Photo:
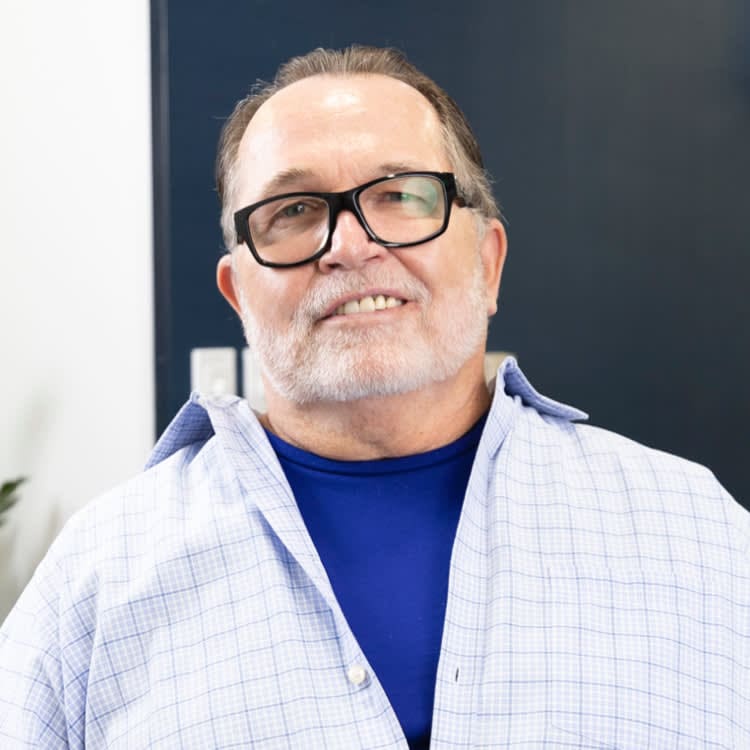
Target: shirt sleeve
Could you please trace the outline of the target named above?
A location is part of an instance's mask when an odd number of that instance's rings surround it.
[[[25,748],[43,748],[51,750],[83,746],[69,744],[67,724],[64,707],[64,696],[58,632],[58,623],[60,600],[61,572],[53,557],[48,554],[0,629],[0,747]]]

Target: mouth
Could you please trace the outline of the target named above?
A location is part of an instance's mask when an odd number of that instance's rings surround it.
[[[329,315],[333,317],[338,316],[356,315],[362,313],[371,313],[399,307],[405,304],[405,300],[400,298],[389,295],[378,294],[376,295],[367,295],[356,299],[352,299],[338,305]]]

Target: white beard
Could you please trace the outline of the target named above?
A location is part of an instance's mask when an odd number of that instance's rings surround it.
[[[485,342],[488,325],[484,271],[480,255],[476,252],[468,289],[452,288],[435,309],[432,297],[424,284],[410,276],[405,279],[384,276],[382,272],[350,271],[343,277],[327,277],[302,299],[287,330],[273,330],[259,322],[251,311],[243,290],[238,291],[247,343],[259,360],[265,376],[272,388],[287,400],[299,404],[323,401],[346,401],[408,393],[452,377]],[[402,323],[357,328],[320,330],[316,324],[332,302],[344,296],[374,288],[395,288],[408,299],[420,305],[421,313],[404,318]]]

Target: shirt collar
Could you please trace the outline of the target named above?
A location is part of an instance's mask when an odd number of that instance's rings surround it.
[[[537,391],[523,373],[514,357],[510,356],[505,358],[498,370],[496,377],[490,383],[493,400],[485,432],[494,436],[489,447],[492,454],[499,447],[510,428],[519,404],[533,408],[542,415],[547,415],[568,421],[587,420],[589,415],[579,409],[547,397]],[[258,422],[250,408],[237,409],[244,401],[236,396],[209,397],[193,391],[189,400],[181,409],[159,439],[150,456],[146,468],[150,468],[164,460],[181,448],[193,443],[209,439],[216,432],[217,414],[231,412],[246,419]],[[253,431],[264,437],[262,442],[267,443],[260,424],[256,424]]]
[[[520,368],[514,357],[508,356],[503,361],[498,370],[497,377],[493,382],[502,382],[504,393],[512,398],[517,397],[525,404],[532,407],[541,413],[560,418],[569,421],[587,420],[589,417],[587,413],[577,408],[552,399],[539,393],[531,384]]]
[[[523,373],[514,357],[508,356],[502,362],[495,377],[489,384],[493,399],[483,437],[483,447],[493,456],[499,449],[510,430],[521,406],[530,407],[540,414],[568,421],[587,420],[588,414],[574,407],[552,399],[538,392]]]

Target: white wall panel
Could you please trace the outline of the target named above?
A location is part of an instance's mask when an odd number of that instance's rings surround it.
[[[64,520],[95,495],[139,470],[153,441],[154,427],[149,3],[104,3],[91,0],[18,0],[4,3],[0,31],[0,284],[0,482],[23,474],[30,479],[0,536],[0,620]]]

